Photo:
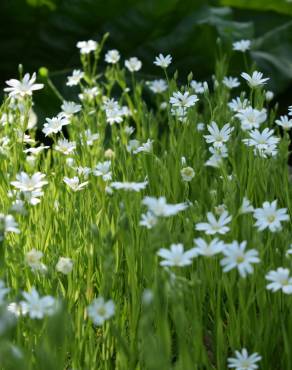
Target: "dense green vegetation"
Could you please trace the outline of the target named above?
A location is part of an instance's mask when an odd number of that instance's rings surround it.
[[[288,165],[292,119],[292,101],[289,92],[292,74],[292,4],[286,1],[237,0],[205,1],[130,1],[16,0],[1,2],[2,27],[0,31],[3,56],[0,60],[3,95],[0,116],[0,369],[7,370],[204,370],[232,368],[238,370],[271,369],[275,370],[292,369],[292,312],[291,171]]]

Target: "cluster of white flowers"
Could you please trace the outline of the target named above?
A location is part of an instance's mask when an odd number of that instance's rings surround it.
[[[228,157],[228,150],[226,144],[229,140],[231,136],[231,134],[234,129],[232,126],[231,128],[229,122],[223,126],[221,130],[219,128],[216,122],[213,121],[208,127],[209,135],[204,135],[207,143],[212,145],[208,150],[213,154],[205,164],[207,166],[215,167],[219,167],[222,163],[222,159]]]
[[[170,250],[162,248],[156,253],[161,257],[165,259],[159,263],[162,266],[178,266],[180,267],[190,265],[195,257],[201,255],[206,257],[210,257],[222,253],[225,257],[220,261],[224,272],[228,272],[236,267],[241,277],[245,278],[249,274],[253,273],[253,268],[252,264],[261,262],[258,256],[258,251],[254,249],[245,250],[247,244],[246,240],[240,243],[238,241],[234,241],[230,244],[226,244],[216,238],[208,244],[203,238],[198,238],[194,240],[196,246],[185,252],[183,244],[173,244],[170,246]]]
[[[131,115],[131,113],[128,108],[128,107],[125,106],[121,107],[117,101],[113,99],[111,99],[105,98],[103,104],[103,109],[105,112],[106,116],[106,120],[111,126],[115,123],[119,123],[119,124],[123,121],[124,117]]]
[[[184,243],[167,241],[168,248],[156,249],[152,257],[159,258],[159,264],[172,280],[176,278],[174,269],[186,266],[191,270],[197,262],[214,259],[225,274],[231,271],[244,278],[254,273],[255,266],[265,259],[262,249],[255,249],[250,246],[259,246],[260,233],[279,233],[290,219],[288,208],[278,208],[284,197],[278,199],[270,192],[264,202],[261,196],[253,196],[248,185],[246,192],[252,202],[240,192],[241,205],[235,210],[228,196],[241,181],[235,170],[237,163],[232,161],[231,141],[239,142],[238,152],[242,150],[239,156],[248,155],[262,157],[256,160],[266,162],[276,156],[281,139],[277,132],[288,138],[286,131],[292,129],[292,105],[287,113],[275,120],[277,129],[270,128],[269,107],[274,92],[262,90],[268,81],[261,72],[240,73],[250,88],[250,101],[243,92],[233,99],[232,94],[241,84],[238,77],[225,76],[221,78],[213,76],[213,85],[195,80],[188,78],[189,85],[173,88],[166,71],[172,62],[172,55],[158,54],[153,63],[165,72],[165,79],[155,79],[145,84],[152,93],[151,97],[157,104],[157,116],[168,117],[168,106],[173,117],[184,123],[182,138],[193,130],[195,140],[201,140],[203,149],[194,156],[171,131],[170,145],[178,149],[177,162],[172,165],[180,180],[174,188],[166,189],[162,184],[155,190],[152,183],[152,173],[144,171],[154,162],[162,178],[165,174],[163,164],[164,157],[172,164],[172,157],[168,151],[168,142],[165,151],[157,152],[160,148],[159,135],[154,135],[161,127],[140,127],[139,108],[131,98],[132,92],[124,81],[121,96],[114,95],[109,87],[97,82],[98,76],[89,79],[86,70],[73,70],[72,75],[67,77],[66,86],[78,86],[80,103],[63,99],[60,112],[51,118],[46,118],[41,132],[54,139],[50,153],[60,166],[57,172],[45,170],[48,175],[37,171],[48,146],[40,145],[30,133],[37,121],[21,102],[30,100],[34,91],[42,89],[44,85],[36,83],[36,74],[26,74],[20,80],[12,79],[7,81],[8,111],[0,115],[0,125],[5,134],[0,137],[0,154],[8,157],[14,140],[23,144],[20,151],[26,162],[13,171],[7,178],[9,204],[7,214],[0,213],[0,242],[20,238],[8,233],[20,234],[25,219],[40,207],[29,207],[39,204],[44,194],[43,188],[48,185],[46,193],[53,188],[52,208],[55,213],[64,207],[58,196],[81,200],[94,189],[105,195],[106,202],[100,201],[101,208],[117,199],[121,214],[128,210],[126,201],[138,198],[138,213],[144,207],[138,224],[148,230],[140,228],[142,234],[160,233],[160,227],[169,227],[169,236],[172,232],[172,221],[164,219],[174,216],[173,225],[177,220],[185,222],[180,227],[182,234],[187,236],[191,234],[192,246],[184,239]],[[58,299],[50,295],[41,296],[33,286],[29,292],[22,292],[21,300],[8,304],[8,311],[16,316],[28,316],[32,319],[42,319],[55,313],[59,305]],[[24,245],[24,268],[39,282],[52,272],[44,248],[35,243],[29,246]],[[292,276],[284,261],[281,267],[269,265],[262,278],[265,282],[266,294],[281,292],[287,295],[292,295]],[[115,315],[115,302],[100,295],[92,301],[86,301],[87,308],[85,314],[95,325],[100,326]],[[127,70],[132,73],[133,91],[136,83],[134,73],[141,70],[142,62],[136,57],[128,58],[121,67],[119,50],[113,49],[106,52],[104,60],[107,64],[106,71],[113,74]],[[202,206],[194,193],[205,190],[194,187],[201,171],[218,173],[209,190],[211,209],[206,215],[206,220],[200,221]],[[261,357],[256,353],[249,355],[244,347],[228,360],[228,367],[240,370],[257,369]],[[66,275],[77,276],[75,269],[76,258],[63,250],[53,262],[55,274],[59,279],[67,279]],[[210,116],[204,116],[195,107],[200,98],[211,106],[214,102],[208,99],[214,89],[216,93],[221,89],[226,97],[226,117],[220,114],[219,109],[210,108]],[[95,40],[79,41],[76,46],[80,51],[82,60],[90,60],[99,54],[100,46]],[[251,40],[241,40],[233,43],[233,50],[245,53],[252,47]],[[245,230],[238,232],[239,220],[247,219],[257,238],[251,238]],[[0,279],[0,307],[6,303],[6,296],[11,291]],[[131,165],[122,173],[118,162],[127,167],[129,163],[137,163],[138,173],[135,178]],[[154,293],[147,289],[143,295],[143,304],[151,302]],[[291,245],[284,253],[285,261],[290,262],[292,251]],[[20,127],[13,128],[13,123],[17,116],[21,116]],[[201,162],[213,169],[200,168],[195,161],[202,158]],[[108,145],[107,129],[110,133],[112,142]],[[218,183],[224,183],[222,190],[215,188]],[[262,93],[262,101],[253,97]],[[159,194],[164,194],[174,202],[168,203],[165,196]],[[206,161],[206,152],[212,154]],[[195,219],[195,226],[188,227]],[[143,112],[143,120],[149,117]],[[144,195],[148,194],[157,194],[157,197]],[[69,130],[62,132],[67,125]],[[6,134],[10,129],[13,135]]]
[[[182,92],[178,91],[173,93],[172,97],[170,97],[170,101],[169,101],[172,106],[171,113],[179,120],[183,122],[187,121],[187,113],[189,109],[190,108],[194,106],[198,100],[197,95],[191,95],[189,91]]]
[[[235,116],[240,120],[241,124],[241,129],[245,131],[246,131],[259,128],[261,124],[267,120],[267,112],[264,108],[260,110],[252,108],[253,107],[249,106],[248,107],[241,109],[237,110],[238,113]]]

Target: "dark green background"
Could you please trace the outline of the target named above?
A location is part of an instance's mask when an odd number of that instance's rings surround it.
[[[214,70],[214,64],[216,52],[216,41],[219,36],[222,40],[222,48],[226,53],[230,53],[230,42],[243,38],[250,38],[255,41],[251,55],[261,70],[272,77],[270,86],[277,94],[283,106],[292,104],[291,84],[292,78],[292,3],[283,0],[144,0],[0,0],[0,36],[1,44],[0,71],[1,87],[6,79],[17,76],[17,65],[23,63],[25,71],[37,71],[41,65],[49,68],[52,77],[67,99],[69,94],[64,85],[65,77],[72,69],[80,66],[78,51],[75,46],[77,41],[91,39],[99,40],[105,32],[111,32],[105,49],[117,48],[123,57],[136,56],[142,59],[143,63],[141,77],[146,79],[162,75],[160,70],[153,65],[153,58],[158,52],[171,53],[175,59],[171,71],[179,70],[179,78],[183,81],[191,70],[195,79],[209,79]],[[244,68],[241,53],[235,53],[231,60],[230,75],[239,74]],[[40,104],[47,112],[54,109],[54,100],[47,91],[42,93],[43,97],[39,98]]]

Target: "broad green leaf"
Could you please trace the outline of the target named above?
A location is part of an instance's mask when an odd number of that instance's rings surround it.
[[[292,15],[292,5],[291,1],[287,0],[220,0],[220,4],[225,6],[229,6],[236,7],[244,9],[252,9],[262,11],[275,11],[280,13]]]

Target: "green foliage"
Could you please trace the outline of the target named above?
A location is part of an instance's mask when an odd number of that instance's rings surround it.
[[[59,0],[26,0],[28,5],[32,6],[33,7],[41,7],[45,6],[49,8],[51,10],[55,10],[57,6],[56,2]]]
[[[254,49],[252,52],[252,56],[257,63],[263,66],[269,66],[271,69],[272,75],[278,77],[273,82],[273,88],[277,90],[277,84],[284,85],[286,80],[292,80],[292,21],[290,21],[273,29],[262,36],[257,38],[254,42]]]
[[[291,82],[291,73],[288,65],[292,55],[288,11],[281,14],[267,12],[269,2],[252,1],[244,2],[246,9],[261,10],[256,12],[234,12],[231,8],[218,6],[223,2],[205,0],[195,1],[189,0],[185,1],[175,0],[168,1],[130,0],[121,1],[85,0],[42,1],[30,0],[29,5],[22,0],[0,2],[0,14],[1,28],[0,33],[2,56],[0,61],[1,83],[15,74],[18,65],[21,61],[27,70],[33,71],[42,66],[48,67],[56,83],[61,87],[59,82],[78,64],[78,53],[75,47],[77,41],[90,38],[98,40],[105,31],[112,35],[108,48],[117,48],[125,57],[136,55],[144,60],[143,73],[146,77],[158,74],[153,66],[152,56],[159,52],[170,53],[174,56],[181,73],[178,79],[182,79],[192,70],[197,80],[210,78],[215,62],[214,44],[219,37],[225,40],[245,38],[254,39],[253,55],[259,66],[265,72],[273,75],[275,83],[274,87],[277,92],[283,92]],[[291,9],[291,4],[274,0],[275,7],[271,10]],[[233,63],[234,73],[239,73],[244,67],[242,63]],[[229,1],[227,5],[236,5],[237,1]]]
[[[287,0],[220,0],[221,5],[236,7],[244,9],[252,9],[260,11],[274,11],[285,14],[292,15],[292,6],[291,1]]]
[[[72,94],[72,99],[76,101],[78,92],[94,86],[99,93],[91,99],[83,99],[80,113],[69,116],[66,131],[52,134],[52,146],[35,154],[26,154],[28,147],[38,147],[35,127],[27,130],[33,101],[30,95],[18,99],[19,106],[10,97],[6,97],[0,109],[0,138],[1,142],[0,161],[0,248],[1,278],[11,290],[3,294],[2,283],[0,287],[0,348],[1,370],[62,370],[73,369],[96,370],[209,370],[227,368],[227,359],[243,348],[261,354],[260,369],[291,369],[292,317],[291,295],[267,290],[266,273],[281,266],[292,270],[292,256],[287,254],[291,239],[291,219],[281,223],[283,229],[258,231],[253,213],[242,213],[240,209],[244,196],[248,197],[254,207],[262,207],[264,201],[278,200],[278,208],[285,208],[284,213],[292,214],[292,186],[287,164],[290,141],[289,134],[274,126],[276,107],[267,100],[264,88],[229,90],[221,80],[231,73],[233,57],[220,41],[212,47],[216,50],[215,83],[198,96],[198,102],[187,110],[184,123],[172,114],[169,98],[178,90],[195,94],[190,84],[193,77],[190,73],[182,85],[177,76],[156,67],[161,78],[167,79],[166,91],[153,95],[144,80],[123,68],[124,62],[95,69],[98,60],[104,57],[101,42],[94,53],[81,56],[84,77]],[[244,279],[235,268],[228,272],[222,272],[223,252],[212,256],[196,256],[190,265],[163,267],[157,252],[173,243],[182,243],[187,251],[194,246],[194,238],[201,237],[209,243],[216,235],[226,245],[234,240],[247,241],[247,249],[257,249],[260,260]],[[275,154],[264,157],[243,142],[249,135],[227,104],[237,95],[248,99],[254,108],[267,110],[268,115],[259,130],[274,128]],[[8,314],[6,302],[19,303],[33,285],[42,296],[49,295],[60,301],[56,311],[37,320],[24,312],[17,318]],[[207,127],[199,128],[198,123],[209,123],[214,120],[220,129],[229,121],[233,130],[226,144],[229,154],[214,166],[206,166],[212,146],[206,143]],[[170,217],[157,217],[156,224],[148,229],[140,225],[141,215],[147,211],[142,199],[146,196],[166,197],[168,204],[187,203],[186,209]],[[30,190],[20,193],[12,183],[22,170],[31,175],[39,171],[44,174],[48,183],[38,190],[39,204],[31,205],[31,182],[26,183]],[[226,207],[231,217],[226,234],[207,235],[194,226],[205,221],[207,212],[213,212],[218,217]],[[115,303],[115,313],[101,325],[94,325],[87,308],[99,295]],[[122,122],[110,125],[104,105],[110,97],[120,105],[128,107],[130,114],[123,117]],[[141,182],[148,181],[146,189],[136,192],[113,188],[112,181]],[[58,257],[70,257],[75,264],[68,275],[56,270]],[[93,173],[97,163],[110,160],[112,180]],[[129,150],[130,140],[139,140],[139,146],[149,139],[153,140],[153,147],[135,154]],[[64,177],[78,176],[84,187],[76,192],[64,183]],[[2,217],[9,214],[14,216],[20,230],[19,234],[9,231]],[[65,134],[76,148],[69,153],[57,147]],[[186,165],[194,169],[194,177],[188,182],[184,181],[181,171]],[[43,253],[40,261],[26,258],[33,247]],[[46,84],[50,83],[50,74],[44,67],[40,74]],[[86,135],[88,129],[99,136],[90,144]],[[22,212],[13,206],[16,198],[24,200]],[[217,9],[207,13],[212,22],[219,16]],[[213,135],[220,146],[224,134]],[[247,62],[246,69],[252,70],[249,59],[238,53]],[[40,262],[46,264],[47,270],[35,268]],[[79,169],[90,168],[88,176]],[[58,91],[56,98],[59,112],[60,99]],[[221,9],[219,13],[223,13],[226,17],[231,13]],[[265,151],[264,139],[258,144]],[[55,87],[45,86],[52,94]],[[42,95],[41,91],[35,91],[33,96]]]

